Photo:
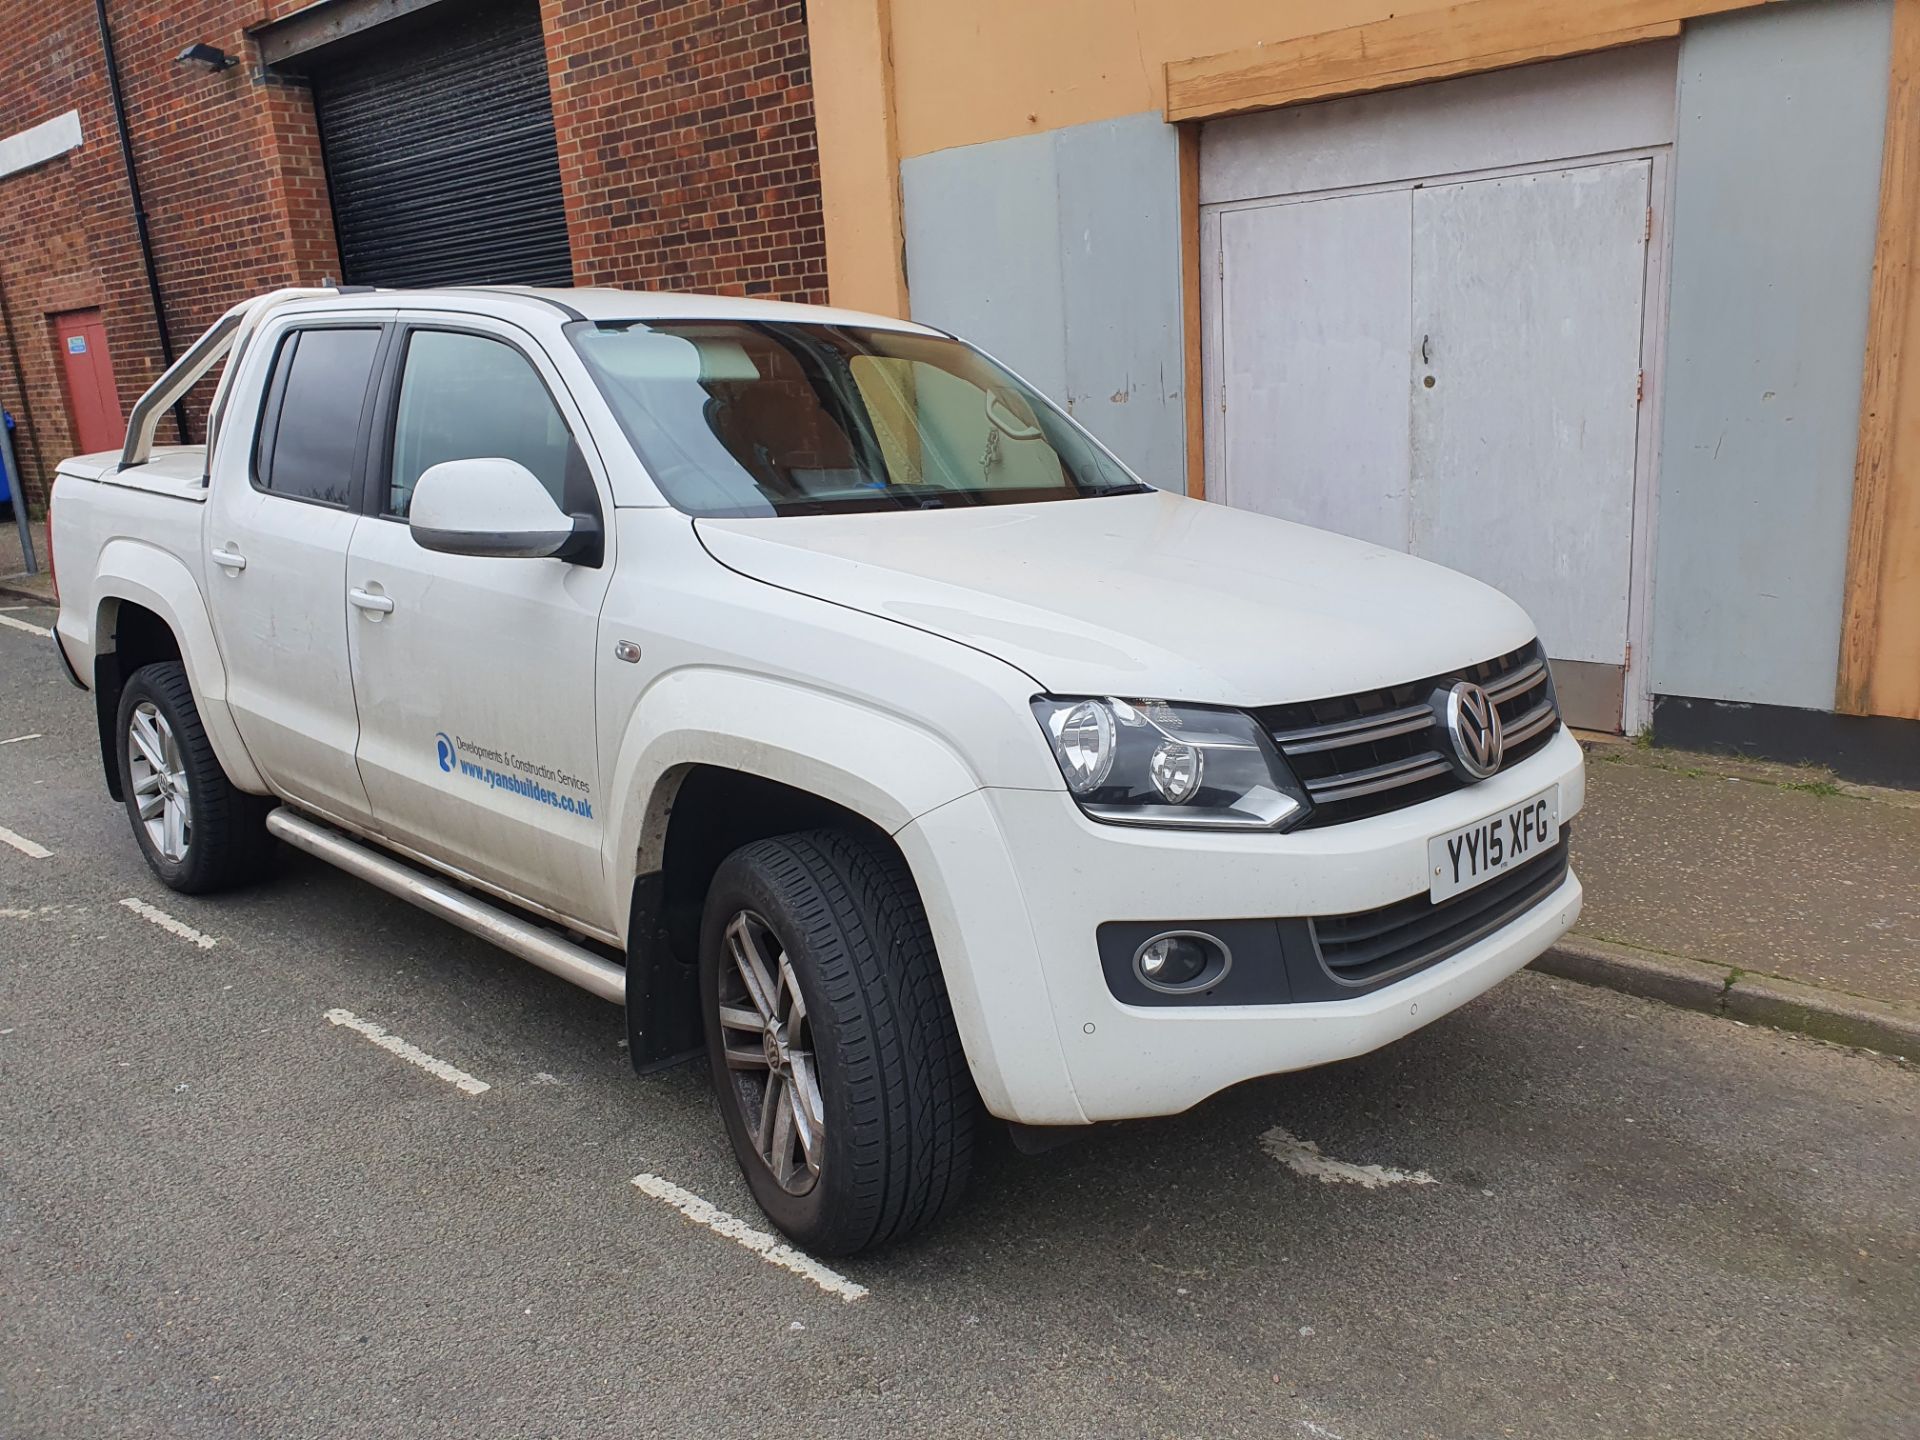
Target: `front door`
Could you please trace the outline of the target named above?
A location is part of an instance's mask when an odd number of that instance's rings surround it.
[[[123,446],[126,430],[100,310],[88,309],[54,316],[56,336],[74,446],[78,454],[117,450]]]
[[[346,570],[349,545],[359,519],[364,423],[384,334],[378,317],[355,315],[354,323],[269,325],[252,344],[229,412],[237,416],[261,414],[254,445],[229,444],[218,448],[206,519],[203,585],[227,670],[229,703],[252,758],[275,789],[310,809],[348,822],[365,823],[371,814],[355,763],[358,724],[348,660]]]
[[[600,567],[553,559],[475,557],[431,552],[416,544],[405,521],[414,484],[425,468],[444,461],[481,457],[514,459],[544,481],[565,511],[612,514],[580,442],[585,430],[560,381],[538,349],[510,326],[464,316],[456,329],[424,321],[408,330],[382,458],[373,479],[380,515],[364,520],[354,538],[348,570],[352,662],[360,722],[359,761],[378,827],[393,840],[539,907],[611,932],[615,917],[582,913],[601,898],[602,793],[598,774],[594,690],[598,619],[611,574],[611,551]]]

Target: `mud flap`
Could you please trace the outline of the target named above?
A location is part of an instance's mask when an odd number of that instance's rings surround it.
[[[625,1008],[630,1058],[636,1073],[645,1074],[675,1066],[702,1055],[705,1049],[698,993],[698,965],[676,955],[662,923],[664,908],[664,875],[658,872],[635,879],[630,907]]]

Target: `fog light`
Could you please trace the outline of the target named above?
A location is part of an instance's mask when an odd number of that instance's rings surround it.
[[[1150,988],[1165,992],[1179,993],[1208,988],[1218,983],[1230,967],[1232,957],[1226,946],[1214,937],[1200,932],[1178,931],[1154,936],[1139,947],[1134,958],[1135,975]]]

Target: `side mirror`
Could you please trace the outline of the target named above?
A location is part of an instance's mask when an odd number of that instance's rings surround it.
[[[567,558],[593,546],[599,540],[599,524],[593,517],[563,513],[537,478],[521,464],[505,458],[473,458],[436,463],[420,475],[412,492],[408,522],[413,539],[424,549],[445,553],[484,557]]]

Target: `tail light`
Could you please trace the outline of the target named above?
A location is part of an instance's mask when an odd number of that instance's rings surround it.
[[[46,549],[49,579],[57,606],[59,599],[59,591],[53,539],[53,487],[49,487],[48,494],[46,520]]]

